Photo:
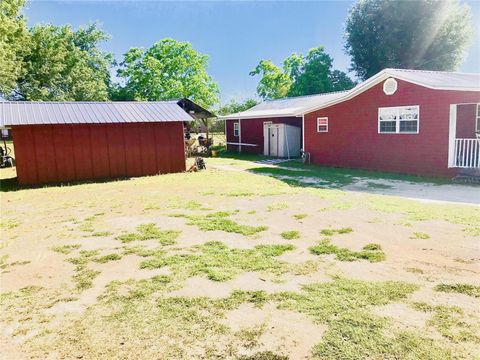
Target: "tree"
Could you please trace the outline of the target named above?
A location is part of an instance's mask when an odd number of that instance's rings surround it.
[[[324,46],[310,49],[306,56],[294,53],[283,61],[283,69],[275,65],[269,60],[262,60],[256,68],[249,75],[263,75],[257,87],[257,94],[265,99],[275,99],[285,97],[301,96],[315,94],[351,89],[356,84],[344,72],[337,70],[332,70],[333,59],[325,51]]]
[[[210,108],[218,102],[218,85],[206,71],[208,56],[200,53],[193,49],[191,44],[187,42],[181,42],[171,39],[162,39],[146,50],[139,48],[131,48],[125,55],[117,74],[125,80],[125,87],[119,87],[113,92],[113,96],[134,100],[166,100],[182,98],[188,98],[206,108]]]
[[[348,77],[346,73],[338,70],[333,70],[330,74],[329,78],[331,87],[331,91],[339,91],[348,90],[354,87],[356,84],[352,79]]]
[[[98,44],[110,37],[97,27],[95,23],[84,28],[82,27],[75,31],[69,26],[39,25],[30,29],[30,50],[24,57],[25,71],[18,79],[14,98],[24,100],[77,101],[102,101],[108,99],[108,90],[110,79],[109,68],[113,62],[112,56],[99,50]]]
[[[250,72],[250,76],[260,75],[262,76],[257,87],[257,94],[261,97],[268,100],[281,98],[287,96],[289,90],[292,83],[290,76],[282,71],[282,69],[269,60],[261,60],[255,69]]]
[[[323,93],[332,91],[332,86],[330,80],[330,70],[332,66],[333,59],[324,51],[324,47],[322,46],[316,48],[310,49],[303,61],[303,66],[299,75],[298,75],[289,92],[289,96],[299,96]]]
[[[427,0],[407,1],[381,0],[359,0],[350,11],[346,23],[346,40],[345,51],[352,57],[352,68],[360,78],[365,79],[388,67],[447,71],[456,69],[463,57],[472,36],[472,17],[470,9],[466,4],[461,5],[458,0],[446,1]]]
[[[17,80],[24,71],[23,57],[28,46],[28,32],[25,18],[20,13],[25,3],[25,0],[2,0],[0,3],[0,96],[8,97],[16,86]]]
[[[245,111],[258,104],[257,100],[250,98],[248,98],[243,101],[239,102],[233,99],[228,103],[224,105],[220,106],[216,113],[219,115],[226,115],[240,112]]]

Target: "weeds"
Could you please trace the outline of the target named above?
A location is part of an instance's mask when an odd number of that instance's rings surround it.
[[[324,359],[346,359],[350,360],[372,358],[413,358],[414,354],[419,353],[432,354],[432,358],[452,358],[448,352],[436,346],[432,340],[423,338],[413,333],[399,333],[392,337],[385,335],[386,331],[389,327],[388,319],[372,315],[368,311],[369,307],[383,305],[404,299],[415,290],[417,286],[401,282],[368,282],[339,278],[334,278],[333,282],[305,285],[300,293],[286,292],[273,295],[273,299],[279,302],[280,307],[300,312],[312,317],[315,321],[328,325],[328,329],[324,335],[322,341],[313,350],[314,356]]]
[[[331,243],[330,239],[326,238],[321,240],[319,244],[315,246],[310,248],[311,253],[316,255],[327,254],[335,254],[337,260],[342,261],[355,261],[359,259],[364,259],[370,262],[379,262],[385,260],[385,255],[381,249],[381,246],[378,244],[368,244],[363,247],[362,251],[353,251],[346,248],[341,248]]]
[[[436,328],[442,336],[454,342],[469,342],[480,343],[480,338],[479,333],[480,327],[477,320],[474,324],[470,324],[464,320],[464,314],[461,308],[454,306],[432,305],[422,302],[415,302],[411,304],[414,309],[425,312],[431,312],[434,314],[426,324]]]
[[[187,225],[197,226],[201,231],[223,231],[233,233],[238,233],[247,236],[254,235],[269,228],[265,226],[254,226],[242,225],[228,218],[231,214],[228,212],[221,211],[204,215],[185,215],[181,214],[169,215],[172,216],[184,217],[188,219]]]
[[[280,203],[276,203],[268,205],[267,210],[268,211],[270,212],[275,211],[287,209],[289,207],[288,204],[289,203],[281,202]]]
[[[300,237],[300,232],[295,230],[290,230],[292,231],[287,231],[283,232],[280,234],[282,238],[288,240],[299,239]]]
[[[304,213],[300,214],[294,214],[293,217],[298,220],[301,220],[307,217],[307,214],[303,214]]]
[[[353,232],[353,229],[351,228],[341,228],[339,229],[323,229],[319,232],[323,235],[326,236],[332,236],[336,234],[345,234]]]
[[[176,240],[181,232],[172,230],[161,230],[157,227],[155,223],[149,223],[137,226],[137,232],[133,233],[130,233],[118,236],[117,239],[124,243],[135,241],[153,240],[157,240],[163,245],[170,245],[175,244]]]
[[[69,245],[56,246],[49,248],[53,251],[59,253],[68,255],[69,254],[73,251],[80,248],[82,246],[79,244],[71,244]]]
[[[106,263],[112,261],[117,261],[121,259],[122,257],[122,256],[118,254],[113,253],[104,256],[93,259],[94,262],[101,263]]]
[[[164,253],[157,254],[146,260],[141,263],[141,268],[146,268],[150,269],[168,266],[172,272],[182,278],[186,278],[199,275],[203,275],[211,280],[218,281],[224,281],[232,279],[239,274],[245,271],[267,271],[277,273],[285,272],[289,269],[286,264],[275,259],[278,256],[295,248],[291,245],[258,245],[251,249],[243,249],[229,248],[224,244],[220,242],[208,242],[192,248],[193,252],[189,254],[179,254],[170,256]]]
[[[436,285],[434,289],[437,291],[441,292],[454,293],[459,293],[471,296],[478,298],[480,297],[480,286],[470,285],[472,284],[466,284],[458,283],[456,284],[440,284]]]
[[[429,239],[430,237],[427,233],[421,232],[414,232],[412,237],[410,238],[413,239]]]

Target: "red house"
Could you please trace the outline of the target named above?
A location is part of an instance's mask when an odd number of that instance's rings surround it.
[[[278,155],[279,137],[291,144],[297,143],[288,132],[277,130],[279,124],[287,124],[301,129],[299,142],[304,152],[309,154],[312,163],[328,166],[354,168],[432,176],[453,176],[461,169],[470,169],[475,172],[480,171],[480,74],[394,69],[386,69],[348,91],[266,101],[246,111],[226,116],[226,132],[228,149],[232,151],[247,152],[269,155]],[[299,149],[291,148],[289,154],[298,154]]]
[[[0,128],[11,129],[14,144],[17,175],[19,184],[41,184],[109,178],[141,176],[185,171],[184,122],[192,121],[194,116],[203,116],[201,112],[209,113],[187,99],[176,101],[150,102],[0,102]]]

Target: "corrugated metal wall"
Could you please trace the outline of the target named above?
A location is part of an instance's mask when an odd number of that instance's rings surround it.
[[[12,126],[12,130],[15,150],[18,180],[20,184],[34,184],[53,183],[94,179],[151,175],[162,173],[180,172],[185,170],[183,122],[159,122],[152,123],[96,124]]]

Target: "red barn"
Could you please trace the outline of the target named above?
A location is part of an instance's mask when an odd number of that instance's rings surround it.
[[[288,133],[271,132],[271,128],[280,123],[293,125],[301,129],[301,144],[303,151],[309,154],[312,163],[328,166],[354,168],[432,176],[453,176],[461,169],[480,170],[480,74],[394,69],[386,69],[348,91],[266,101],[246,111],[226,116],[226,132],[228,149],[232,151],[250,152],[268,155],[275,152],[279,136],[288,140]]]
[[[184,122],[193,121],[192,115],[201,108],[185,99],[178,101],[150,102],[0,102],[0,127],[11,129],[14,143],[17,175],[19,184],[43,184],[96,179],[150,175],[185,171],[184,130]]]

